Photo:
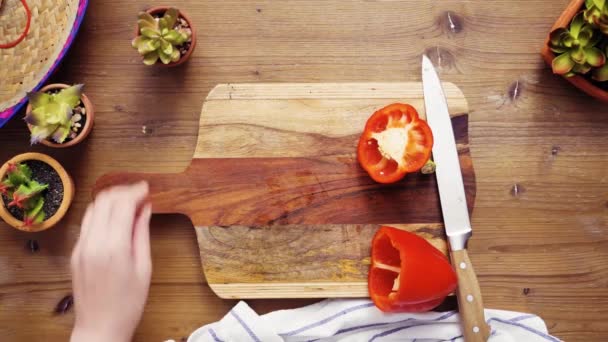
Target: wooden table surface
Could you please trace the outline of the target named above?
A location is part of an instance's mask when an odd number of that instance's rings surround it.
[[[71,290],[68,256],[79,232],[79,221],[90,196],[90,190],[97,177],[112,170],[176,172],[187,166],[194,151],[201,105],[209,90],[219,83],[244,82],[420,81],[420,54],[427,53],[439,67],[442,79],[459,85],[470,102],[470,130],[472,154],[477,175],[477,201],[473,216],[474,236],[469,245],[487,307],[536,313],[544,318],[552,335],[570,341],[607,341],[608,329],[604,316],[608,310],[608,106],[592,100],[555,75],[542,63],[539,51],[552,24],[569,0],[373,1],[337,0],[295,1],[171,1],[191,15],[198,29],[198,45],[191,62],[177,69],[145,68],[130,45],[136,13],[154,3],[142,1],[91,1],[84,26],[55,80],[70,83],[83,83],[97,110],[96,127],[87,142],[66,152],[28,146],[28,131],[19,117],[0,130],[0,161],[29,150],[47,152],[63,163],[76,180],[77,198],[67,217],[57,228],[38,234],[21,233],[0,222],[0,339],[8,341],[63,341],[68,337],[74,317],[72,308],[63,314],[54,312],[58,304]],[[148,304],[135,341],[154,341],[183,338],[199,326],[220,319],[236,302],[219,300],[204,283],[192,224],[183,216],[155,216],[152,223],[153,280]],[[259,312],[305,305],[311,300],[262,300],[249,302]],[[27,240],[35,240],[39,249],[32,252]]]

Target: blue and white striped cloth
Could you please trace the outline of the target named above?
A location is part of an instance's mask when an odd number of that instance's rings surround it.
[[[197,330],[189,337],[188,342],[240,342],[311,341],[328,342],[347,341],[351,342],[366,341],[463,341],[458,312],[432,312],[416,314],[387,314],[380,311],[368,300],[334,300],[324,301],[298,309],[277,311],[261,316],[255,313],[245,302],[239,302],[221,321],[207,325]],[[527,342],[545,341],[557,342],[561,340],[548,334],[544,321],[536,315],[507,311],[485,309],[485,316],[492,329],[491,342]]]

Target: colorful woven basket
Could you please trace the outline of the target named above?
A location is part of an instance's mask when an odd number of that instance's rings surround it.
[[[0,128],[22,108],[26,101],[25,97],[27,92],[40,89],[62,60],[73,41],[80,27],[88,4],[88,0],[24,0],[32,15],[28,35],[14,47],[0,49]],[[26,10],[21,0],[0,0],[0,45],[18,40],[19,36],[24,32],[27,24],[27,15]]]

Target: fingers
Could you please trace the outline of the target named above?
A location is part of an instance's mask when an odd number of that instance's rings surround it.
[[[107,244],[111,246],[123,249],[130,247],[134,224],[137,211],[148,194],[148,184],[145,182],[141,182],[134,185],[126,186],[118,186],[105,191],[98,195],[94,203],[94,211],[92,219],[92,223],[87,234],[87,245],[94,244]]]
[[[138,211],[142,206],[149,192],[149,188],[147,182],[141,182],[132,186],[115,188],[112,195],[112,207],[111,216],[109,220],[109,239],[110,243],[114,243],[124,247],[131,246],[132,242],[133,230],[135,226]]]
[[[141,272],[150,274],[151,270],[150,234],[149,229],[152,212],[151,205],[147,204],[142,210],[134,226],[133,243],[133,252],[136,263]]]

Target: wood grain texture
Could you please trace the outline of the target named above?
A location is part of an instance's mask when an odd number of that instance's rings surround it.
[[[57,303],[70,291],[69,256],[95,179],[108,172],[123,170],[160,173],[181,172],[190,164],[197,140],[201,105],[210,90],[220,83],[271,82],[399,82],[420,80],[420,54],[426,51],[441,70],[441,79],[461,87],[469,103],[471,150],[475,163],[477,191],[469,253],[477,273],[486,307],[536,313],[543,318],[552,334],[566,341],[607,341],[608,329],[604,317],[608,310],[608,147],[608,117],[605,105],[586,96],[560,77],[553,75],[538,53],[552,25],[570,0],[442,0],[348,1],[338,0],[284,1],[204,0],[166,1],[187,11],[199,29],[198,46],[190,62],[175,70],[145,68],[129,45],[136,13],[152,4],[142,1],[105,0],[91,2],[81,31],[53,82],[86,83],[85,91],[96,107],[96,127],[83,145],[65,152],[36,147],[32,150],[48,153],[64,165],[76,182],[75,202],[62,224],[50,231],[32,235],[20,233],[0,222],[0,336],[9,341],[66,341],[74,318],[72,310],[65,315],[52,314]],[[199,251],[190,220],[180,215],[156,215],[152,221],[153,281],[146,311],[134,341],[180,340],[201,325],[221,319],[236,301],[217,299],[201,276]],[[30,150],[27,129],[18,117],[0,131],[0,161]],[[258,313],[304,305],[311,300],[248,300]],[[24,247],[29,239],[38,240],[40,250],[34,254]]]
[[[194,153],[194,158],[295,157],[310,157],[337,156],[352,157],[362,128],[371,114],[389,104],[397,102],[409,103],[419,110],[421,116],[425,117],[421,82],[406,82],[378,83],[324,83],[234,84],[218,85],[209,94],[202,109],[197,146]],[[468,105],[460,89],[450,82],[444,84],[451,115],[458,116],[468,113]],[[458,133],[467,134],[468,122],[464,117],[456,122]],[[461,143],[468,144],[463,135]]]
[[[367,274],[370,263],[370,242],[379,225],[374,224],[304,225],[252,227],[245,226],[219,227],[196,227],[201,257],[205,275],[210,287],[222,298],[305,298],[368,297]],[[417,233],[445,254],[447,247],[443,226],[439,224],[388,224],[388,225]]]
[[[210,287],[222,298],[288,298],[367,297],[367,273],[372,236],[381,223],[409,224],[403,227],[430,239],[444,239],[437,185],[434,175],[409,174],[404,181],[389,185],[376,184],[358,164],[355,151],[361,130],[371,113],[393,102],[410,103],[424,112],[421,83],[405,83],[379,83],[235,84],[219,85],[211,91],[202,109],[197,147],[191,164],[184,172],[176,174],[158,174],[116,173],[101,177],[95,188],[96,192],[113,185],[147,179],[151,185],[151,199],[155,213],[180,213],[188,216],[196,227],[203,269]],[[445,87],[458,146],[469,207],[472,211],[475,195],[475,178],[468,145],[468,106],[460,90],[454,84],[446,83]]]

